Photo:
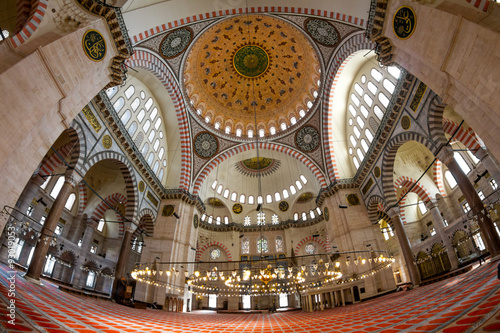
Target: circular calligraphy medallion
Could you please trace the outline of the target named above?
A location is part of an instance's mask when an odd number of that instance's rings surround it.
[[[96,30],[91,29],[85,32],[82,39],[82,43],[85,54],[93,61],[97,62],[103,60],[106,54],[106,45],[105,40],[101,33]]]
[[[319,43],[326,46],[333,46],[337,45],[340,40],[339,34],[336,28],[327,22],[323,20],[317,19],[307,19],[304,24],[306,30],[309,34],[309,35]]]
[[[238,49],[235,53],[233,57],[233,66],[237,73],[244,77],[249,78],[256,78],[260,76],[266,72],[269,66],[269,57],[266,51],[261,47],[257,45],[245,45]]]
[[[357,195],[355,194],[350,194],[348,195],[347,196],[347,200],[350,206],[356,206],[360,204],[360,201]]]
[[[324,217],[324,218],[327,222],[329,219],[329,211],[327,207],[325,207],[323,211]]]
[[[407,6],[403,6],[398,9],[395,14],[393,20],[393,28],[394,32],[399,39],[407,39],[412,35],[415,30],[416,26],[416,15],[412,8]]]
[[[237,203],[233,205],[232,209],[235,214],[241,214],[243,209],[242,205],[238,203]]]
[[[102,143],[104,148],[106,149],[110,149],[112,146],[112,142],[113,144],[111,137],[108,135],[104,135],[102,139]]]
[[[181,28],[173,31],[166,36],[162,41],[160,45],[160,53],[163,57],[168,58],[172,58],[177,56],[183,52],[188,46],[192,39],[193,33],[191,29],[187,28]]]
[[[279,207],[280,211],[285,212],[289,209],[289,205],[287,201],[282,201],[279,203]]]
[[[306,152],[311,152],[318,148],[320,140],[319,134],[315,127],[309,126],[304,126],[296,133],[295,140],[296,145],[302,150]]]
[[[162,215],[165,216],[172,216],[174,213],[175,207],[172,205],[165,205],[162,211]]]
[[[202,132],[197,134],[194,140],[194,148],[195,152],[199,157],[204,158],[209,158],[217,152],[218,148],[218,141],[213,135],[208,132]]]
[[[411,121],[409,117],[409,116],[406,115],[401,118],[401,125],[404,130],[408,130],[411,126]]]
[[[145,183],[142,181],[140,181],[138,185],[138,188],[140,192],[143,192],[145,189]]]
[[[195,229],[198,228],[199,224],[199,218],[197,214],[195,214],[193,218],[193,225]]]

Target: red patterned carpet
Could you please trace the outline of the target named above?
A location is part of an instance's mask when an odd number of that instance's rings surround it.
[[[228,332],[253,332],[266,333],[289,332],[441,332],[449,333],[462,332],[500,332],[500,281],[496,276],[498,262],[488,263],[462,275],[430,285],[417,288],[411,291],[395,293],[353,305],[312,313],[298,311],[272,314],[217,314],[211,311],[197,311],[190,313],[172,313],[150,309],[144,310],[128,308],[108,301],[79,297],[62,292],[53,285],[45,282],[43,286],[26,282],[18,273],[16,281],[16,316],[14,325],[8,323],[9,285],[7,279],[8,267],[0,265],[0,305],[1,321],[0,331],[7,332],[142,332]]]

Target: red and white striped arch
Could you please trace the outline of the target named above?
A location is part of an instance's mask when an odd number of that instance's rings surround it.
[[[147,30],[132,37],[133,43],[138,43],[144,39],[149,38],[155,35],[177,27],[193,23],[202,20],[239,14],[252,13],[289,13],[311,15],[323,17],[328,19],[332,19],[352,24],[362,28],[366,28],[367,23],[365,19],[352,16],[340,13],[329,11],[297,7],[275,6],[259,6],[257,7],[241,8],[230,9],[215,11],[203,14],[194,15],[189,17],[179,19],[172,22],[166,23]]]
[[[229,250],[225,245],[221,243],[216,241],[211,241],[213,242],[208,243],[197,249],[195,259],[195,261],[200,261],[202,255],[208,248],[213,247],[217,247],[221,249],[226,253],[227,257],[227,261],[233,261],[232,256]]]
[[[18,17],[24,16],[29,10],[29,17],[26,22],[24,26],[18,33],[13,36],[10,40],[14,48],[18,47],[28,40],[35,32],[40,25],[47,9],[48,5],[48,0],[34,0],[32,1],[18,1]]]
[[[332,251],[330,244],[328,243],[324,240],[318,237],[308,236],[301,240],[296,246],[294,250],[294,253],[296,256],[299,255],[299,251],[301,247],[307,244],[307,243],[314,242],[321,245],[324,249],[326,253],[331,253]]]
[[[463,126],[459,128],[459,126],[459,125],[452,121],[445,118],[443,118],[443,128],[444,132],[450,135],[450,136],[454,134],[458,127],[458,130],[454,137],[466,146],[473,154],[484,145],[477,137],[475,133],[471,130],[465,129]]]
[[[433,166],[433,180],[437,187],[439,192],[443,197],[446,196],[446,193],[443,181],[442,162],[436,159]]]
[[[428,190],[418,182],[413,179],[409,177],[401,176],[403,177],[398,178],[394,184],[395,191],[397,192],[397,188],[400,186],[406,188],[400,194],[399,198],[406,194],[412,186],[416,183],[416,185],[412,188],[411,192],[415,193],[419,196],[422,201],[426,202],[430,200],[431,196]],[[407,197],[405,197],[399,202],[400,210],[400,216],[403,223],[407,222],[406,220],[405,207],[400,207],[405,205]]]
[[[494,2],[495,1],[487,0],[466,0],[467,2],[471,4],[475,7],[482,11],[487,12],[490,4],[490,2]]]
[[[115,206],[120,203],[124,203],[125,209],[127,206],[127,200],[126,196],[120,193],[115,193],[105,198],[103,202],[102,200],[99,204],[95,209],[92,215],[92,220],[98,221],[104,217],[104,213]],[[123,218],[120,214],[116,214],[118,221],[120,221],[119,226],[119,238],[122,238],[124,234],[124,227]]]
[[[375,44],[367,40],[362,32],[358,32],[344,41],[337,51],[333,60],[330,66],[327,70],[328,75],[325,79],[323,95],[323,110],[328,110],[322,114],[323,122],[323,136],[326,162],[327,166],[327,172],[330,179],[336,179],[340,178],[333,147],[333,142],[334,134],[333,125],[335,121],[339,121],[337,116],[333,113],[333,99],[335,95],[335,91],[344,69],[351,59],[362,50],[365,52],[374,48]]]
[[[142,50],[136,50],[133,56],[127,61],[127,65],[131,67],[141,67],[149,70],[160,80],[167,90],[173,102],[176,113],[180,136],[181,158],[181,174],[179,188],[188,190],[190,185],[191,165],[191,143],[188,120],[187,111],[180,89],[176,80],[168,68],[155,54]]]
[[[193,195],[198,195],[203,183],[209,174],[222,162],[233,156],[243,152],[256,149],[256,143],[246,143],[229,149],[220,153],[211,161],[207,164],[205,166],[195,179],[193,191]],[[281,144],[273,143],[259,142],[259,149],[279,152],[293,157],[301,162],[309,168],[316,178],[321,187],[327,187],[326,179],[321,170],[309,157],[294,149]]]

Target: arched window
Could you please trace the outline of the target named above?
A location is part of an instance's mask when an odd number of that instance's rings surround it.
[[[146,142],[143,147],[141,151],[142,155],[145,157],[148,152],[149,148],[149,144]]]
[[[151,163],[152,164],[154,159],[154,155],[153,152],[151,152],[148,157],[147,162],[151,167]]]
[[[221,183],[217,188],[217,190],[216,190],[218,194],[221,194],[223,189],[223,185]]]
[[[298,221],[299,217],[298,213],[294,213],[293,217],[294,221]]]
[[[307,214],[304,212],[302,212],[302,220],[305,221],[307,220]]]
[[[254,203],[254,196],[250,195],[249,195],[248,199],[248,203],[249,205],[253,205]]]
[[[276,202],[279,202],[281,199],[281,194],[278,192],[275,193],[275,198]]]
[[[105,220],[104,219],[100,219],[100,220],[97,227],[97,231],[102,232],[105,224]]]
[[[160,160],[163,156],[164,154],[164,149],[165,148],[161,147],[159,153],[158,154]]]
[[[144,109],[141,109],[137,116],[137,119],[139,123],[141,123],[145,117],[146,112],[145,111]]]
[[[257,198],[257,204],[263,204],[263,197],[259,195]]]
[[[229,223],[229,219],[228,216],[225,216],[224,219],[224,223],[227,224]]]
[[[286,199],[289,197],[289,193],[287,189],[284,189],[283,192],[283,198]]]
[[[156,121],[154,126],[156,130],[158,130],[162,122],[162,119],[159,117]]]
[[[163,177],[164,171],[165,170],[161,169],[158,176],[159,180],[161,181]]]
[[[40,187],[42,190],[45,190],[52,176],[50,176],[46,178],[44,182]]]
[[[262,236],[258,238],[257,243],[257,249],[258,253],[268,253],[269,250],[268,245],[268,241],[266,237],[264,236]]]
[[[151,113],[150,115],[150,119],[153,121],[155,118],[158,112],[158,109],[156,108],[154,108]]]
[[[60,177],[59,177],[51,192],[50,191],[50,196],[55,199],[58,195],[64,183],[66,177],[62,176]]]
[[[159,147],[160,142],[159,139],[156,139],[156,140],[153,147],[154,150],[157,151]]]
[[[242,254],[249,254],[250,252],[250,243],[249,239],[245,237],[244,239],[243,237],[241,244],[241,248]]]
[[[234,202],[236,202],[237,198],[237,194],[236,192],[232,192],[230,200]]]
[[[152,142],[155,136],[155,130],[153,129],[148,136],[148,140],[151,142]]]
[[[302,187],[302,183],[298,180],[296,182],[296,188],[297,186],[298,190],[301,190],[303,186]]]
[[[132,122],[132,123],[127,130],[128,131],[130,136],[133,136],[137,130],[138,128],[138,126],[137,122],[133,121],[135,122]]]
[[[266,203],[272,203],[272,196],[269,194],[267,194],[266,197]]]
[[[131,118],[131,111],[129,110],[127,110],[122,114],[121,119],[122,122],[125,126]]]
[[[151,124],[150,120],[147,120],[143,126],[143,129],[144,133],[148,133],[147,132],[149,129],[151,125]]]
[[[118,90],[118,87],[116,86],[113,87],[106,90],[106,94],[110,100],[117,92]]]
[[[125,103],[125,99],[123,97],[119,97],[115,102],[113,105],[114,108],[117,113],[122,109]]]
[[[156,174],[159,168],[159,161],[156,161],[154,164],[153,168],[153,172]]]
[[[293,186],[295,185],[290,185],[290,193],[293,195],[297,193],[295,192],[297,192],[295,187]]]
[[[65,208],[71,211],[73,207],[74,203],[76,199],[76,195],[73,193],[71,193],[68,198],[65,205]]]
[[[137,147],[141,147],[139,146],[141,145],[144,138],[144,136],[143,132],[139,132],[135,140],[134,141],[134,142]]]
[[[230,193],[229,189],[225,189],[223,196],[223,197],[227,199],[229,196],[229,191]]]
[[[133,100],[133,101],[130,105],[133,111],[136,111],[140,104],[140,99],[138,97]]]
[[[454,152],[454,157],[456,161],[459,165],[462,170],[466,175],[470,173],[471,169],[470,168],[463,157],[462,157],[460,153],[456,152]]]
[[[244,194],[241,194],[239,200],[240,203],[244,204],[246,200],[245,200],[246,198]]]
[[[444,175],[447,181],[447,182],[451,189],[455,188],[457,185],[457,183],[455,179],[451,173],[452,172],[448,171],[449,170],[445,171]]]
[[[135,89],[133,85],[130,85],[125,91],[125,95],[127,99],[130,99],[134,93],[135,91]]]
[[[284,252],[283,239],[283,237],[281,236],[277,236],[275,240],[276,247],[276,251],[277,253],[281,253]]]
[[[150,97],[145,104],[146,110],[150,111],[149,110],[153,104],[153,99]]]
[[[302,181],[304,185],[307,184],[307,180],[305,176],[301,174],[299,177],[301,181]]]

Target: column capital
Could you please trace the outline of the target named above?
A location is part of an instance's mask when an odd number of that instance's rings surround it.
[[[447,165],[454,159],[454,155],[450,148],[448,147],[443,147],[443,149],[438,153],[436,157],[443,163],[446,165]]]
[[[438,204],[436,199],[433,199],[426,201],[425,204],[426,207],[429,211],[433,209],[434,208],[438,207]]]
[[[392,219],[397,216],[399,217],[400,215],[400,211],[399,207],[394,207],[390,208],[387,212],[387,215]]]
[[[70,184],[73,188],[77,186],[78,184],[82,179],[82,177],[77,173],[73,170],[67,170],[65,174],[65,183],[66,183]]]

